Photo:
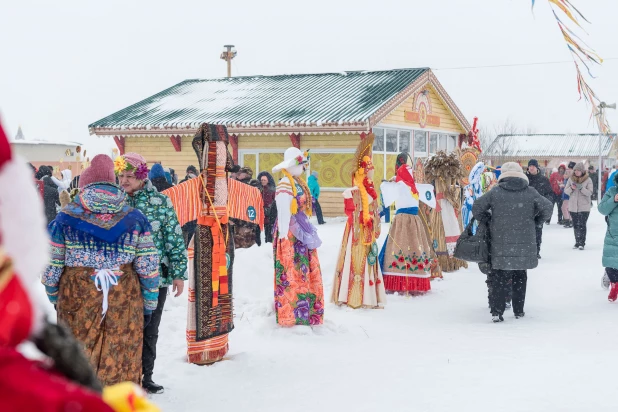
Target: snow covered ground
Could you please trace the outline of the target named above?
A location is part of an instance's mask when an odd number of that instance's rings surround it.
[[[385,310],[352,310],[327,304],[324,326],[283,329],[276,325],[273,309],[272,251],[270,245],[238,251],[234,265],[235,329],[230,336],[230,352],[225,361],[206,367],[187,364],[185,355],[186,293],[178,298],[168,297],[162,322],[154,380],[166,386],[165,394],[151,397],[165,411],[191,412],[204,411],[362,411],[616,411],[611,389],[616,387],[615,379],[618,305],[607,303],[607,292],[600,288],[602,243],[605,230],[604,219],[593,209],[589,223],[587,251],[573,250],[573,231],[554,224],[545,227],[541,266],[529,272],[525,319],[515,320],[508,311],[502,324],[492,324],[488,309],[485,277],[476,267],[445,275],[444,281],[433,281],[431,293],[421,297],[390,296]],[[330,297],[332,277],[343,230],[343,219],[338,219],[318,228],[324,243],[319,251],[326,295]]]

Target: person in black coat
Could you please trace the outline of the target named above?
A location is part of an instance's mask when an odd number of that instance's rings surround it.
[[[540,195],[544,197],[552,203],[552,214],[553,212],[553,204],[555,201],[555,195],[551,186],[549,179],[541,173],[538,161],[535,159],[531,159],[528,164],[528,170],[526,174],[529,182],[529,186],[535,189]],[[536,228],[537,259],[541,258],[540,252],[542,240],[543,225],[541,225]],[[548,225],[551,218],[551,214],[546,222]]]
[[[163,191],[173,187],[173,185],[169,183],[166,178],[164,170],[161,164],[155,163],[152,167],[148,175],[151,182],[158,192],[163,192]]]
[[[59,196],[58,187],[52,180],[50,175],[46,175],[41,179],[44,185],[43,192],[43,197],[45,214],[47,219],[47,224],[51,223],[56,217],[57,213],[57,209],[60,205],[60,200]]]
[[[536,243],[536,227],[544,224],[552,213],[552,203],[528,185],[528,178],[517,163],[509,162],[503,165],[498,185],[475,201],[472,211],[474,218],[480,221],[489,221],[491,244],[490,243],[491,269],[488,279],[488,285],[491,289],[491,311],[494,323],[503,321],[508,283],[512,279],[513,297],[513,311],[516,318],[523,318],[527,279],[527,270],[538,267]]]

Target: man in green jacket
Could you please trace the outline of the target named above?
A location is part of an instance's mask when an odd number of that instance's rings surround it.
[[[313,204],[312,205],[318,221],[318,224],[325,224],[322,213],[321,205],[319,203],[318,199],[320,195],[320,187],[318,181],[318,171],[313,171],[311,175],[309,176],[308,181],[308,186],[310,190]]]
[[[152,229],[153,238],[161,263],[158,305],[152,316],[150,323],[145,325],[142,357],[143,387],[149,393],[163,393],[163,387],[153,382],[152,378],[156,356],[156,347],[162,313],[169,287],[171,286],[176,298],[184,291],[184,282],[187,278],[187,255],[181,228],[175,211],[168,197],[158,192],[148,179],[148,170],[145,159],[137,153],[128,153],[118,157],[115,161],[115,170],[120,185],[128,195],[127,202],[130,206],[140,210],[148,219]]]

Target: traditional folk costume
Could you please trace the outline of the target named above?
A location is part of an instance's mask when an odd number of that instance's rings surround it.
[[[432,233],[430,224],[431,218],[431,213],[435,206],[431,207],[422,202],[419,205],[419,214],[431,246],[432,253],[431,257],[437,261],[437,256],[435,251]],[[426,183],[423,163],[420,158],[416,160],[413,177],[417,185]],[[442,279],[443,277],[442,271],[439,264],[434,264],[431,269],[431,279]],[[433,192],[432,194],[435,200],[435,195]]]
[[[483,195],[482,186],[482,178],[485,170],[485,166],[483,162],[478,162],[469,173],[468,184],[464,189],[464,203],[462,209],[463,228],[467,227],[473,217],[472,214],[472,208],[474,201]],[[477,223],[475,223],[472,229],[474,234],[476,231]]]
[[[383,308],[386,301],[384,283],[379,268],[377,239],[380,235],[381,227],[379,212],[378,197],[372,179],[374,168],[371,160],[374,135],[370,134],[367,138],[363,139],[356,152],[356,161],[357,169],[352,175],[352,182],[356,185],[344,191],[345,212],[348,217],[346,224],[341,248],[335,272],[331,301],[339,305],[346,304],[354,309],[362,307],[369,308]]]
[[[387,292],[422,293],[430,290],[431,267],[436,264],[432,254],[431,246],[421,220],[418,215],[419,199],[430,206],[435,206],[435,199],[433,195],[433,187],[429,185],[419,185],[421,194],[414,181],[412,168],[404,163],[397,171],[396,182],[386,182],[381,184],[381,189],[385,204],[390,205],[394,203],[397,211],[390,228],[388,236],[379,257],[386,289]]]
[[[319,325],[323,323],[324,309],[324,298],[321,272],[317,249],[321,244],[316,228],[309,222],[312,206],[311,195],[307,186],[301,177],[309,156],[296,148],[288,148],[284,154],[284,161],[273,168],[272,173],[282,172],[284,176],[277,186],[275,200],[277,207],[277,221],[275,225],[275,241],[273,245],[273,251],[275,267],[275,307],[277,323],[282,326],[307,325]]]
[[[197,219],[197,227],[189,249],[189,299],[186,336],[188,361],[200,365],[209,364],[222,360],[228,351],[228,335],[233,329],[232,282],[234,255],[233,229],[227,224],[230,217],[238,218],[263,225],[263,207],[259,189],[228,179],[227,173],[238,171],[228,150],[228,132],[224,126],[202,124],[193,141],[193,147],[198,157],[201,173],[198,177],[187,181],[162,192],[169,197],[175,209],[181,226]]]
[[[436,252],[440,266],[443,272],[451,272],[463,267],[467,268],[467,262],[454,258],[453,255],[456,243],[463,229],[461,217],[461,188],[456,184],[463,174],[460,161],[455,152],[449,155],[443,152],[439,152],[425,163],[425,175],[427,180],[434,182],[437,204],[431,216],[431,229],[433,246]]]
[[[0,187],[11,187],[15,190],[0,191],[0,410],[4,412],[35,411],[63,411],[74,410],[98,412],[118,412],[130,410],[117,408],[124,400],[126,405],[131,404],[136,412],[159,412],[145,398],[143,391],[136,385],[128,382],[103,389],[88,359],[82,352],[82,346],[63,326],[49,323],[44,318],[37,295],[37,281],[41,272],[49,261],[48,244],[45,227],[45,216],[40,198],[31,187],[28,167],[23,159],[13,159],[8,141],[0,125]],[[44,361],[27,359],[18,349],[18,344],[31,340],[46,357]]]

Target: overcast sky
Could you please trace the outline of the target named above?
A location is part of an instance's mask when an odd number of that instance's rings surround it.
[[[420,67],[430,66],[467,118],[478,116],[482,125],[495,125],[509,118],[523,128],[531,128],[539,133],[596,132],[595,124],[589,120],[590,108],[579,100],[573,63],[535,66],[457,70],[443,68],[572,60],[546,0],[538,0],[533,14],[530,9],[530,0],[352,0],[314,0],[306,3],[284,0],[203,1],[65,0],[48,1],[6,0],[0,13],[0,112],[11,137],[21,124],[27,139],[77,140],[89,146],[88,124],[188,78],[224,77],[226,64],[218,58],[225,44],[236,44],[238,54],[233,67],[234,75],[305,73]],[[583,38],[604,58],[618,58],[617,15],[617,0],[571,0],[593,24],[583,26],[590,34]],[[618,59],[592,69],[597,78],[589,82],[602,99],[612,103],[618,100]],[[618,112],[610,111],[607,117],[614,130],[618,129]]]

